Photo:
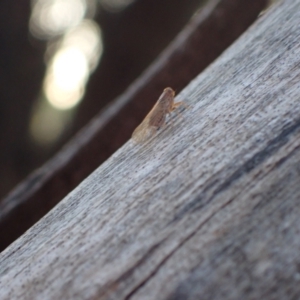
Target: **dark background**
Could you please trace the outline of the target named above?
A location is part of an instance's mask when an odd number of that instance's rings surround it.
[[[0,198],[4,197],[9,191],[32,171],[40,166],[60,149],[64,143],[68,140],[108,103],[125,90],[128,86],[158,55],[170,42],[188,21],[204,1],[198,0],[136,0],[119,12],[112,12],[105,9],[98,2],[95,19],[102,31],[104,51],[99,64],[88,82],[84,99],[77,108],[72,122],[63,135],[56,143],[43,147],[33,142],[29,134],[29,125],[34,103],[41,92],[41,88],[46,68],[44,57],[47,41],[39,40],[31,35],[29,29],[29,22],[31,11],[31,5],[30,0],[15,1],[5,0],[0,2],[0,143],[1,147],[0,158]]]

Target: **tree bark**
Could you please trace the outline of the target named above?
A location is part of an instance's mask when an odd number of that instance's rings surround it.
[[[196,299],[300,299],[300,259],[300,104],[299,100],[300,58],[300,0],[286,0],[265,14],[230,48],[182,91],[176,100],[184,100],[190,107],[181,111],[182,117],[176,116],[144,144],[136,145],[131,140],[115,153],[50,212],[0,255],[0,295],[1,299]]]
[[[153,64],[127,90],[104,110],[83,130],[54,157],[13,190],[0,204],[0,252],[42,217],[85,178],[129,139],[132,132],[145,115],[161,92],[166,86],[170,86],[178,92],[215,59],[255,21],[259,13],[266,6],[266,0],[210,0],[200,13],[186,26],[173,42]]]

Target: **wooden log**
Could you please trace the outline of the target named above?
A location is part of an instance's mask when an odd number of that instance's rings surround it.
[[[299,97],[300,61],[300,0],[286,0],[265,14],[231,47],[216,61],[184,89],[177,99],[184,99],[190,108],[182,111],[182,118],[177,117],[143,145],[134,145],[131,140],[113,155],[51,211],[0,255],[0,299],[7,299],[181,299],[300,299],[300,259],[300,101]]]
[[[170,46],[138,80],[123,94],[101,113],[53,158],[31,175],[11,192],[0,204],[0,252],[22,234],[43,216],[84,179],[129,139],[131,133],[154,103],[163,88],[170,85],[179,92],[184,87],[250,26],[265,5],[267,0],[210,0],[200,13],[183,30]]]

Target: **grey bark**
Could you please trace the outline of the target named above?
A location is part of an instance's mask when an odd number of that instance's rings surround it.
[[[157,96],[167,85],[179,92],[214,60],[252,24],[266,4],[267,0],[210,0],[204,8],[191,21],[148,69],[121,95],[116,99],[97,116],[56,155],[17,186],[0,204],[0,252],[4,249],[47,213],[85,178],[127,141],[134,129],[154,104]]]
[[[299,299],[300,295],[300,114],[299,90],[300,68],[300,0],[286,0],[265,14],[227,51],[184,89],[177,99],[183,99],[190,107],[177,116],[145,144],[136,145],[129,141],[84,181],[49,213],[0,255],[0,299],[230,299]]]

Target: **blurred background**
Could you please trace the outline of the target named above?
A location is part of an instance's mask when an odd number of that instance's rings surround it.
[[[139,76],[143,71],[170,42],[206,1],[200,0],[40,0],[29,0],[17,1],[5,0],[0,2],[0,153],[0,199],[4,197],[14,186],[53,155],[81,128],[106,105],[125,90],[131,82]]]

